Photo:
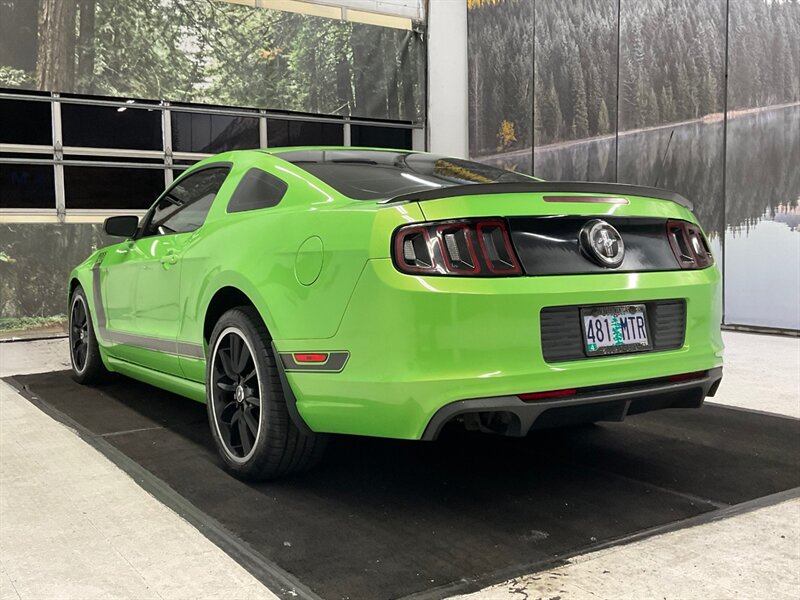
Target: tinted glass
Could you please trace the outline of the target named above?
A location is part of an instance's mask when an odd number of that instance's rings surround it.
[[[177,183],[159,200],[154,209],[153,214],[147,229],[148,235],[174,233],[183,233],[196,230],[203,224],[217,193],[228,174],[228,167],[204,169],[189,175]]]
[[[244,175],[229,202],[227,212],[239,212],[276,206],[280,201],[285,193],[288,186],[285,182],[272,175],[257,168],[252,168]]]
[[[65,166],[64,170],[66,203],[66,208],[93,209],[144,209],[151,205],[153,201],[164,189],[164,169],[149,169]]]
[[[231,150],[256,148],[260,147],[258,118],[176,112],[172,112],[172,138],[173,150],[183,152],[216,153]]]
[[[299,166],[350,198],[362,200],[374,200],[390,198],[409,193],[466,184],[507,182],[532,182],[529,177],[494,167],[466,160],[425,154],[362,150],[320,150],[310,151],[282,152],[275,155]]]
[[[55,209],[54,167],[50,165],[34,165],[0,164],[0,208],[46,208]]]
[[[267,132],[269,147],[328,145],[341,145],[345,142],[343,124],[318,122],[272,119],[268,119]]]
[[[51,107],[49,102],[38,102],[14,100],[0,100],[0,113],[2,121],[2,127],[0,127],[0,142],[17,144],[52,145],[51,120]]]
[[[381,148],[404,149],[412,150],[412,131],[408,129],[372,126],[351,125],[351,144],[354,146],[359,146]]]
[[[61,105],[62,129],[65,146],[72,146],[147,150],[162,150],[162,114],[160,110],[154,110],[81,105],[64,103]]]

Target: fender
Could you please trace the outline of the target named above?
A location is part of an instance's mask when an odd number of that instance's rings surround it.
[[[237,289],[249,299],[255,307],[272,336],[276,336],[276,324],[272,315],[268,309],[268,303],[256,286],[239,272],[229,270],[217,273],[205,280],[201,286],[200,299],[194,307],[194,321],[197,329],[190,335],[183,335],[188,333],[186,324],[193,319],[184,319],[184,328],[181,333],[182,339],[203,340],[203,325],[212,300],[217,293],[224,288],[229,287]]]

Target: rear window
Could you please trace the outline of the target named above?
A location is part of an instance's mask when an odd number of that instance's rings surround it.
[[[360,200],[378,200],[392,198],[409,193],[468,184],[531,182],[536,180],[524,175],[483,164],[461,159],[418,153],[369,150],[314,150],[276,153],[276,156],[288,161],[307,171],[349,198]]]

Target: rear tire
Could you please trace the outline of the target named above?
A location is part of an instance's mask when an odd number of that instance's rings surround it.
[[[79,383],[86,385],[98,383],[106,380],[109,374],[102,361],[99,346],[94,330],[88,303],[83,287],[78,285],[73,292],[70,301],[69,332],[69,340],[70,358],[73,379]]]
[[[270,336],[257,311],[251,307],[241,307],[226,311],[212,330],[206,372],[206,391],[207,409],[212,436],[227,470],[238,478],[253,481],[272,479],[291,473],[309,469],[319,462],[326,446],[327,436],[316,434],[304,434],[298,429],[288,413],[275,357],[271,349]]]

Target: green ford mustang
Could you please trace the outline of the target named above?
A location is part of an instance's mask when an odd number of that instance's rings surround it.
[[[346,148],[289,148],[230,152],[204,160],[183,173],[142,218],[120,216],[107,219],[106,232],[126,239],[90,255],[70,276],[70,346],[74,377],[89,384],[114,371],[208,404],[211,431],[226,467],[240,478],[263,479],[306,468],[318,461],[328,432],[432,441],[448,423],[458,422],[469,429],[522,437],[532,429],[623,418],[630,414],[671,407],[697,407],[719,387],[722,360],[720,274],[689,203],[679,195],[656,189],[616,184],[548,182],[469,161],[417,152]]]

